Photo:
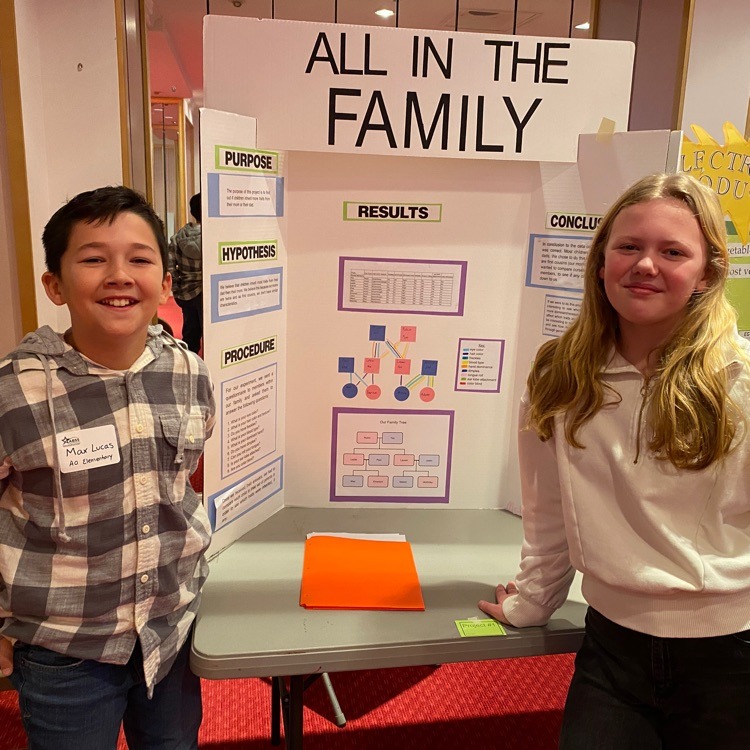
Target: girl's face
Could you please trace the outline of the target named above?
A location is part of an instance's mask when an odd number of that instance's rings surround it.
[[[665,342],[684,316],[691,294],[705,290],[708,284],[706,243],[698,221],[686,204],[676,199],[667,198],[647,201],[624,208],[615,218],[604,252],[604,263],[599,272],[608,300],[618,314],[621,335],[646,335],[651,341]]]

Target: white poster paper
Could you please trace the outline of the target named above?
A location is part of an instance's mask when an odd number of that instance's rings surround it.
[[[203,207],[204,357],[213,377],[217,407],[217,426],[205,454],[204,498],[214,530],[211,554],[215,554],[283,505],[286,319],[284,314],[286,263],[284,243],[284,156],[281,152],[255,149],[255,119],[201,109],[201,150]]]
[[[258,146],[273,149],[491,159],[575,161],[579,133],[596,132],[603,118],[613,120],[620,129],[626,129],[634,49],[632,42],[482,34],[211,16],[205,18],[204,34],[206,106],[254,116],[258,119]]]

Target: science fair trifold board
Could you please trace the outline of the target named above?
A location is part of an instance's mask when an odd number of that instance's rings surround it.
[[[534,351],[543,340],[559,334],[576,313],[581,297],[581,271],[588,241],[606,207],[623,188],[645,173],[675,168],[678,148],[668,132],[614,133],[627,124],[633,49],[630,43],[420,31],[207,16],[204,30],[205,108],[201,113],[205,327],[205,358],[214,378],[218,410],[215,438],[208,442],[205,463],[205,498],[215,531],[212,552],[217,552],[285,505],[369,507],[384,505],[426,508],[519,508],[515,439],[517,405]]]

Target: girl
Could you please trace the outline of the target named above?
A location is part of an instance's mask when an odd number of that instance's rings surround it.
[[[496,604],[482,601],[479,609],[515,627],[543,625],[565,600],[575,569],[583,573],[582,591],[589,605],[584,642],[579,652],[564,714],[560,748],[573,750],[750,748],[750,511],[750,443],[744,416],[750,408],[750,347],[736,332],[736,316],[724,295],[729,264],[722,210],[714,193],[688,175],[657,175],[644,178],[625,192],[605,216],[594,237],[586,267],[584,298],[579,316],[562,337],[542,345],[534,362],[521,408],[519,451],[522,483],[524,542],[517,581],[496,588]]]

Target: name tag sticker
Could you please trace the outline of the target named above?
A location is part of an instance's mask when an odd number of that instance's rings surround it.
[[[114,425],[106,425],[98,427],[67,431],[56,436],[61,473],[70,473],[119,463],[121,459],[117,442],[116,430]]]
[[[461,637],[501,636],[506,635],[506,631],[500,623],[493,619],[472,619],[456,620],[455,623]]]

